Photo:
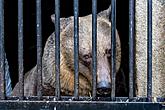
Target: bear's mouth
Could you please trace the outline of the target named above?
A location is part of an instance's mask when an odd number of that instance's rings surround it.
[[[111,89],[105,88],[97,88],[97,96],[102,97],[106,97],[111,96]]]
[[[106,91],[108,92],[102,91],[97,91],[97,96],[100,97],[110,97],[111,95],[111,91]]]

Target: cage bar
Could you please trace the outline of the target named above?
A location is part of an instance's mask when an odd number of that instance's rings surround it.
[[[134,38],[135,32],[134,34],[135,25],[135,21],[134,17],[135,13],[135,8],[134,10],[135,5],[134,7],[135,1],[133,0],[129,0],[129,98],[131,99],[133,98],[134,88],[134,81],[133,83],[134,79],[134,57],[135,59],[134,54]]]
[[[165,107],[164,107],[158,103],[151,103],[132,102],[128,103],[122,102],[115,102],[97,101],[91,101],[93,102],[87,101],[67,101],[69,102],[63,101],[49,101],[51,102],[43,101],[8,101],[0,101],[0,106],[1,110],[7,110],[16,109],[17,107],[17,110],[164,110]]]
[[[55,75],[56,73],[55,77],[56,75],[55,80],[55,94],[57,98],[58,101],[60,98],[60,0],[55,0]]]
[[[147,18],[148,18],[147,24],[148,22],[147,27],[147,34],[148,38],[147,45],[147,64],[148,62],[147,67],[147,93],[148,101],[151,102],[152,100],[152,0],[148,0],[147,3],[148,1],[147,10],[148,8],[147,12],[148,14]]]
[[[19,85],[20,83],[19,88],[19,95],[20,93],[19,98],[22,99],[23,99],[24,95],[24,79],[23,74],[24,70],[23,63],[23,0],[18,0],[18,64],[19,78]]]
[[[96,81],[97,74],[96,76],[97,70],[97,0],[92,0],[92,88],[93,86],[92,91],[92,98],[95,99],[96,97],[96,86],[97,80]]]
[[[75,74],[74,81],[74,95],[75,99],[78,99],[79,93],[79,17],[78,19],[79,15],[79,0],[74,0],[73,9],[74,7],[74,71],[75,69],[74,74]]]
[[[37,39],[37,71],[39,76],[38,78],[37,93],[38,97],[41,97],[42,95],[42,30],[41,15],[41,0],[36,0],[36,25]]]
[[[111,21],[112,25],[111,26],[111,71],[112,85],[111,98],[114,99],[115,97],[115,88],[116,74],[115,76],[116,72],[116,60],[115,62],[116,58],[116,0],[111,0],[111,11],[112,9],[111,16]]]
[[[5,77],[5,73],[4,75],[5,72],[4,65],[4,0],[0,0],[0,99],[5,99],[5,79],[4,81]]]

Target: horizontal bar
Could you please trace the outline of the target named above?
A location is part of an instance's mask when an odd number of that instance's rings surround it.
[[[161,104],[157,103],[140,103],[132,102],[128,103],[120,102],[115,102],[95,101],[90,102],[88,101],[72,101],[68,102],[62,101],[55,101],[51,102],[43,101],[19,101],[21,102],[15,101],[0,101],[0,109],[4,109],[4,110],[13,108],[14,109],[21,109],[38,110],[42,109],[51,110],[85,110],[109,110],[113,108],[113,109],[118,110],[137,110],[162,110],[160,109],[164,107]]]
[[[92,0],[92,88],[93,86],[92,91],[92,98],[95,99],[96,97],[96,85],[97,81],[96,83],[97,79],[96,81],[97,73],[97,0]]]
[[[4,75],[5,72],[4,65],[4,0],[0,0],[0,99],[5,99],[5,79],[4,81],[5,77],[5,73]]]
[[[41,0],[36,0],[36,25],[37,39],[37,71],[39,76],[38,78],[37,93],[38,97],[41,97],[42,95],[42,29],[41,14]]]
[[[111,97],[96,97],[95,101],[107,101],[111,102],[109,101],[114,102],[147,102],[148,98],[146,97],[134,97],[131,99],[128,98],[130,97],[116,97],[115,100],[112,100]],[[57,97],[55,96],[42,96],[41,99],[38,98],[38,96],[28,96],[30,97],[25,97],[25,99],[23,100],[30,101],[41,101],[41,100],[48,101],[52,101],[56,100]],[[72,96],[61,96],[61,99],[59,100],[64,101],[75,101],[75,98]],[[94,100],[90,97],[85,97],[79,96],[79,101],[92,101]],[[165,98],[157,97],[155,98],[155,102],[165,102]],[[6,98],[8,99],[6,100],[17,100],[20,98],[16,96],[10,96]]]
[[[134,9],[135,0],[129,0],[129,98],[131,99],[133,98],[134,90],[134,81],[133,83],[134,79],[134,58],[135,60],[134,53],[134,42],[135,38],[134,40],[135,36],[134,38],[135,32],[134,34],[135,24],[135,17],[134,19],[135,13],[135,7]]]
[[[74,0],[73,9],[74,7],[74,74],[75,72],[74,80],[74,97],[78,99],[79,91],[79,17],[78,19],[79,15],[79,0]]]
[[[111,71],[112,85],[111,98],[114,99],[115,97],[115,89],[117,88],[115,88],[116,74],[115,76],[116,72],[116,0],[111,0],[111,11],[112,9],[111,16],[111,24],[112,22],[111,29]]]
[[[55,0],[55,75],[56,73],[55,77],[56,75],[55,80],[56,78],[55,83],[55,94],[58,100],[60,99],[60,0]]]
[[[147,57],[148,55],[147,60],[147,64],[148,62],[147,67],[147,77],[148,75],[147,80],[147,93],[148,101],[151,102],[152,100],[152,0],[148,0],[147,3],[148,1],[147,10],[148,8],[147,14],[148,12],[147,16],[148,14],[147,19],[148,17],[147,28],[147,34],[148,38],[147,43]]]
[[[20,99],[23,99],[24,93],[24,79],[23,74],[24,70],[23,63],[23,0],[18,0],[18,64],[19,78],[19,82],[20,86],[19,84]]]

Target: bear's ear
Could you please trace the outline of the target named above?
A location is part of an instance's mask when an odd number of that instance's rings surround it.
[[[71,17],[67,18],[60,18],[60,22],[63,26],[64,23],[68,24],[73,18],[74,17]],[[52,14],[51,17],[52,22],[55,23],[55,14]]]
[[[108,9],[105,10],[98,13],[97,16],[100,17],[108,19],[111,18],[111,13],[110,15],[111,11],[111,4]]]
[[[70,18],[60,18],[60,29],[61,31],[73,21],[73,17],[68,17]],[[55,14],[52,14],[51,17],[52,22],[55,23]]]
[[[55,23],[55,14],[52,14],[51,17],[52,22]]]

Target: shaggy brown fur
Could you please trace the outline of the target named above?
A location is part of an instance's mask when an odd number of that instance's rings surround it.
[[[74,89],[74,57],[73,59],[74,49],[73,37],[74,35],[73,22],[73,17],[68,17],[70,18],[62,18],[60,19],[61,27],[60,32],[61,30],[60,39],[60,59],[61,57],[60,70],[61,90],[62,94],[69,95],[73,95]],[[93,16],[89,15],[84,17],[79,17],[79,94],[83,96],[86,95],[90,95],[90,94],[92,87],[92,68],[91,64],[92,58],[92,17]],[[98,14],[97,23],[97,78],[97,82],[99,82],[104,77],[105,79],[106,77],[109,82],[111,82],[110,63],[111,37],[111,24],[108,19],[109,15],[109,10],[106,10]],[[43,95],[54,95],[55,87],[54,89],[55,83],[55,34],[53,33],[48,39],[45,46],[42,61],[42,72],[43,76],[42,77],[43,81],[42,83],[43,91]],[[24,94],[27,96],[36,95],[37,93],[37,80],[36,80],[38,76],[36,70],[36,65],[33,69],[26,74],[25,79],[24,86],[25,84],[24,90],[25,90]],[[120,66],[121,54],[120,46],[120,42],[118,34],[116,38],[117,40],[116,48],[117,46],[116,59],[116,68],[118,72],[118,70]],[[13,95],[18,95],[18,84],[17,84],[13,91]],[[54,21],[54,15],[51,16],[53,23]]]

